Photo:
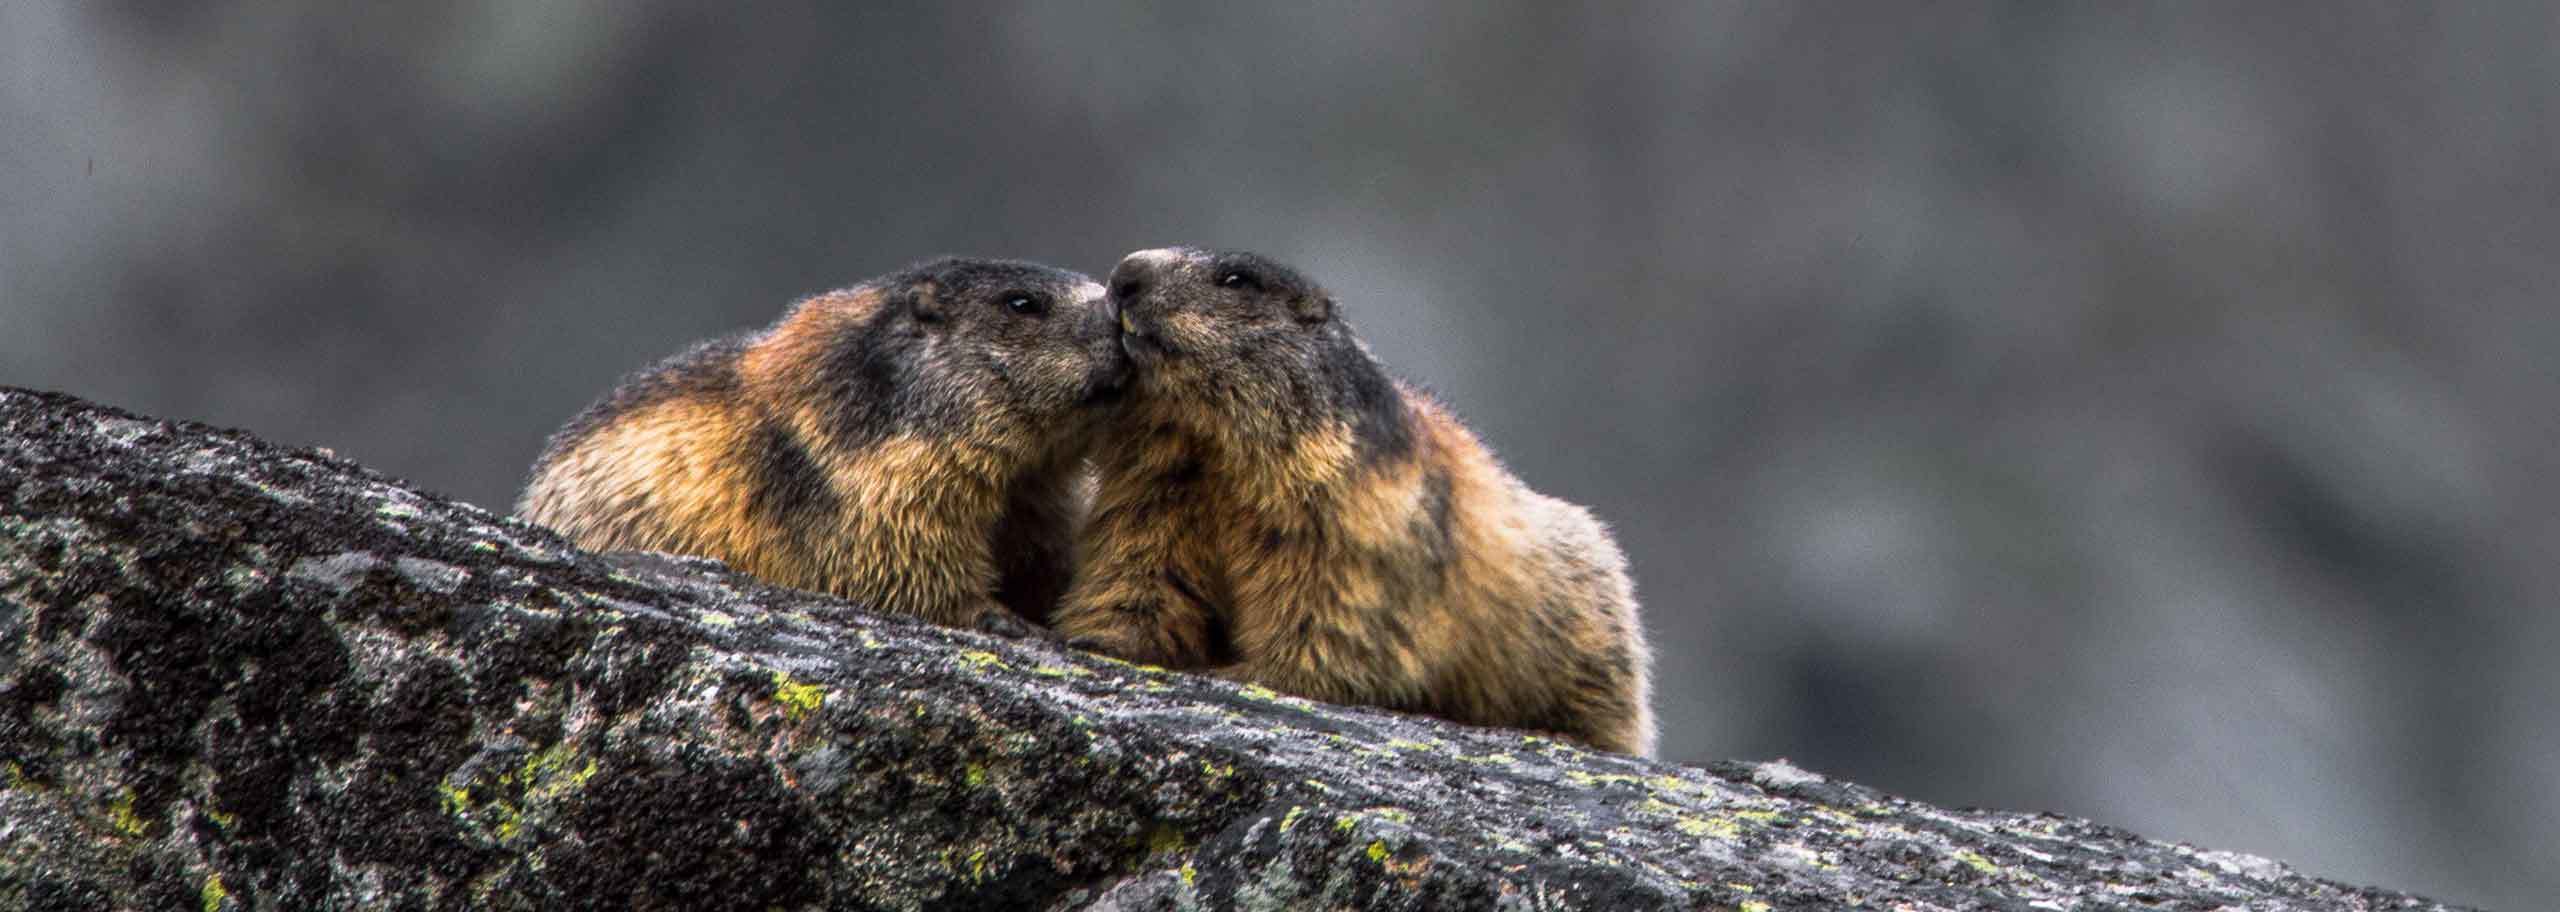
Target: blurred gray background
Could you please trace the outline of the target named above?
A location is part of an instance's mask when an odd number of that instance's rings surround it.
[[[2071,812],[2163,837],[2276,856],[2318,873],[2515,910],[2560,907],[2560,562],[2560,425],[2553,412],[2560,284],[2560,16],[2541,4],[1843,5],[1294,4],[1263,10],[1166,3],[907,6],[474,2],[384,5],[262,2],[0,4],[0,379],[328,447],[434,489],[503,510],[545,435],[626,372],[704,336],[772,320],[792,298],[945,252],[1025,257],[1102,273],[1126,250],[1171,243],[1249,247],[1300,263],[1335,289],[1380,356],[1457,407],[1528,482],[1611,519],[1631,557],[1660,659],[1658,702],[1670,758],[1775,757],[1940,803]]]

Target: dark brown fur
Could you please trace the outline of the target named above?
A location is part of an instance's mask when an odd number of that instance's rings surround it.
[[[1306,697],[1434,714],[1463,722],[1547,730],[1609,750],[1649,755],[1656,739],[1649,704],[1649,660],[1622,556],[1602,526],[1583,509],[1528,490],[1440,405],[1389,378],[1354,337],[1323,290],[1287,268],[1251,255],[1183,249],[1133,253],[1109,283],[1137,374],[1097,457],[1098,489],[1077,578],[1057,619],[1061,634],[1124,658],[1178,667],[1214,667],[1223,675]]]
[[[947,258],[802,301],[766,330],[705,344],[634,376],[555,435],[536,466],[518,512],[592,549],[644,549],[711,557],[777,584],[831,593],[946,624],[1018,629],[1011,615],[1043,621],[1066,586],[1079,466],[1100,400],[1116,390],[1127,369],[1100,286],[1080,274],[1024,263]]]

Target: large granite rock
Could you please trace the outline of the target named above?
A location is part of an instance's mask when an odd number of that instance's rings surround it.
[[[1308,702],[1252,688],[872,615],[829,598],[765,587],[708,562],[579,553],[546,531],[420,492],[320,451],[290,450],[195,424],[146,420],[58,395],[0,389],[0,907],[28,909],[997,908],[2438,909],[2429,901],[2303,877],[2272,861],[2157,842],[2072,818],[1931,808],[1776,763],[1677,766],[1589,752],[1543,738]],[[421,429],[420,446],[458,444]]]

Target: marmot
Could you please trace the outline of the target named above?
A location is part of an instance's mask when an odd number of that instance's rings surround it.
[[[844,596],[883,611],[1019,635],[1046,617],[1066,586],[1082,459],[1100,403],[1116,395],[1129,370],[1102,287],[1082,274],[1029,263],[948,257],[799,301],[767,329],[705,343],[632,376],[549,439],[517,511],[592,550],[644,549],[715,558],[772,583]]]
[[[1055,621],[1068,641],[1125,658],[1177,667],[1215,666],[1216,674],[1311,698],[1428,713],[1467,723],[1545,730],[1609,750],[1649,756],[1656,740],[1649,704],[1650,660],[1621,551],[1585,509],[1529,491],[1441,406],[1390,377],[1356,338],[1327,292],[1289,268],[1250,254],[1181,248],[1131,253],[1111,274],[1108,287],[1136,373],[1105,434],[1120,438],[1094,455],[1098,484],[1075,581]]]

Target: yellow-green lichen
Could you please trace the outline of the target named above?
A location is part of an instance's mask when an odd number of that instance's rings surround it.
[[[144,836],[147,828],[144,821],[135,810],[136,795],[129,789],[119,792],[109,805],[110,822],[117,832],[130,837]]]
[[[1168,825],[1159,824],[1148,833],[1148,855],[1161,855],[1182,852],[1188,847],[1187,841],[1179,831]]]
[[[970,877],[972,881],[983,881],[986,873],[987,853],[984,849],[973,850],[967,859],[970,869]]]
[[[1366,853],[1369,859],[1374,862],[1383,862],[1390,854],[1383,841],[1374,840],[1367,846]]]
[[[959,660],[975,669],[983,670],[987,668],[1005,665],[1001,657],[991,652],[983,651],[965,651],[956,656]]]
[[[1188,862],[1180,867],[1178,872],[1181,883],[1187,887],[1193,886],[1196,878],[1196,872],[1194,866]]]
[[[1045,677],[1059,678],[1082,677],[1093,676],[1093,672],[1087,669],[1074,666],[1043,664],[1030,669],[1033,674]]]
[[[457,816],[466,815],[471,808],[471,793],[469,788],[441,785],[438,789],[442,800],[442,805],[447,814]]]
[[[1278,826],[1278,831],[1283,834],[1287,833],[1293,828],[1305,809],[1304,806],[1292,805],[1283,817]]]
[[[1647,798],[1633,806],[1636,812],[1654,814],[1676,814],[1682,811],[1681,807],[1653,798]]]
[[[1281,694],[1269,688],[1259,684],[1247,684],[1239,689],[1239,694],[1247,698],[1263,701],[1276,701],[1282,698]]]
[[[964,770],[964,781],[971,788],[981,787],[986,784],[988,777],[987,771],[982,765],[970,764]]]
[[[1999,867],[1985,857],[1971,850],[1960,850],[1953,854],[1956,859],[1981,873],[1988,874],[1999,874]]]
[[[231,830],[237,828],[238,820],[236,815],[223,812],[218,808],[208,807],[203,810],[203,814],[219,828],[225,830]]]
[[[1739,912],[1770,912],[1772,907],[1766,902],[1755,900],[1746,900],[1739,904]]]
[[[207,877],[200,889],[200,900],[202,912],[217,912],[225,902],[228,894],[219,872],[214,872]]]
[[[1235,773],[1235,767],[1230,764],[1217,764],[1204,759],[1200,763],[1204,775],[1214,778],[1232,777]]]
[[[1714,818],[1683,817],[1674,822],[1675,828],[1684,834],[1694,837],[1713,837],[1723,839],[1734,839],[1740,835],[1740,826],[1730,819],[1718,817]]]
[[[513,782],[524,785],[527,802],[552,799],[584,786],[599,769],[596,759],[586,758],[583,764],[572,768],[576,754],[566,742],[553,745],[525,760],[513,774]],[[501,783],[508,783],[508,777],[501,775]]]
[[[1815,815],[1844,826],[1853,825],[1858,822],[1855,816],[1837,808],[1824,805],[1816,805],[1811,807],[1811,812]]]
[[[1358,816],[1345,814],[1338,817],[1335,823],[1335,828],[1338,833],[1351,833],[1358,823]]]
[[[774,690],[771,698],[783,705],[788,718],[795,721],[802,719],[819,710],[823,705],[829,691],[820,685],[795,681],[786,673],[778,670],[773,673]]]
[[[478,797],[468,785],[439,785],[437,789],[442,807],[448,814],[487,828],[501,842],[513,841],[525,830],[527,809],[557,803],[562,797],[585,786],[600,769],[594,758],[582,758],[566,743],[556,743],[528,757],[514,768],[496,775],[496,796]]]
[[[5,764],[5,776],[7,788],[11,791],[29,787],[29,781],[25,775],[22,767],[17,761],[10,761]]]
[[[1108,665],[1117,666],[1130,671],[1154,677],[1170,674],[1170,670],[1164,666],[1142,662],[1135,662],[1101,653],[1085,653],[1084,658]]]

